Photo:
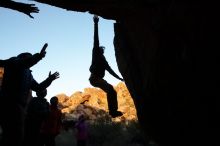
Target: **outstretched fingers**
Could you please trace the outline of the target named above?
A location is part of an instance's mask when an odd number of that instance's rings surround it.
[[[56,79],[60,77],[59,74],[59,72],[55,72],[53,75],[54,79]]]
[[[24,7],[23,12],[24,13],[30,17],[31,18],[35,18],[30,14],[33,13],[38,13],[39,11],[39,10],[36,6],[35,8],[35,4],[28,4]]]
[[[48,78],[51,80],[55,80],[55,79],[59,78],[59,72],[57,72],[53,73],[52,75],[50,70]]]
[[[31,7],[30,11],[32,11],[29,13],[38,13],[39,11],[38,7],[35,7],[35,4],[30,4],[30,9]]]

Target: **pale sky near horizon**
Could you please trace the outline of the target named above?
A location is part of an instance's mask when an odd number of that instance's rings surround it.
[[[48,99],[57,94],[64,93],[69,96],[77,91],[83,91],[84,88],[88,87],[92,87],[88,80],[90,74],[89,67],[91,62],[93,42],[93,15],[86,13],[67,11],[63,9],[27,0],[15,0],[19,2],[34,3],[39,8],[40,12],[38,13],[32,13],[33,19],[22,13],[12,10],[0,7],[0,59],[6,59],[24,52],[36,53],[40,51],[44,43],[48,43],[48,45],[46,57],[37,64],[30,69],[32,69],[34,78],[39,82],[43,81],[48,75],[50,70],[53,74],[57,70],[60,74],[60,78],[54,81],[48,89],[47,99]],[[116,61],[113,43],[114,31],[113,26],[114,20],[106,20],[100,17],[99,18],[99,35],[100,45],[105,46],[105,57],[114,71],[120,76],[116,62]],[[120,81],[116,79],[107,72],[105,78],[111,85],[117,85]],[[33,93],[34,97],[35,93]]]

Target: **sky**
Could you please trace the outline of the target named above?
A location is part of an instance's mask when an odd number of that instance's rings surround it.
[[[60,78],[54,81],[47,89],[48,93],[46,98],[49,99],[57,94],[64,93],[68,96],[70,96],[77,91],[83,91],[84,88],[88,87],[92,87],[89,82],[88,79],[90,75],[89,68],[91,62],[93,43],[94,26],[93,25],[93,15],[88,13],[84,13],[71,11],[35,2],[26,0],[16,0],[14,1],[29,3],[34,3],[40,9],[39,13],[32,13],[33,19],[22,13],[12,10],[0,7],[0,59],[4,60],[17,55],[23,52],[39,53],[44,44],[48,43],[46,58],[44,58],[37,64],[31,68],[34,77],[36,81],[40,82],[47,78],[50,71],[53,73],[57,71],[60,73]],[[105,46],[105,52],[104,54],[109,64],[116,73],[120,76],[117,65],[115,55],[113,43],[114,31],[113,26],[114,20],[107,20],[99,17],[99,39],[100,45]],[[106,71],[106,76],[103,78],[115,87],[120,81],[116,79]],[[35,96],[35,92],[33,92],[33,96]]]

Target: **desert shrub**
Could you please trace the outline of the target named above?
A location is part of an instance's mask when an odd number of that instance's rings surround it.
[[[89,143],[90,145],[103,146],[135,146],[143,144],[143,139],[139,126],[137,122],[133,122],[129,121],[127,124],[118,122],[114,122],[104,123],[103,122],[95,123],[89,125],[89,134],[90,132],[89,139]]]
[[[99,119],[93,122],[88,122],[89,137],[88,142],[88,146],[144,146],[143,136],[140,129],[139,124],[137,121],[115,122],[114,122],[107,117],[104,119]],[[76,129],[73,129],[69,128],[71,129],[67,131],[63,130],[57,139],[57,146],[64,146],[62,145],[69,146],[75,146],[76,144],[75,133],[76,135]]]

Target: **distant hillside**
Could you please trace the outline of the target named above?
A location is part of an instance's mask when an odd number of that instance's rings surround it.
[[[105,92],[98,88],[85,88],[83,92],[78,91],[74,93],[69,97],[65,94],[61,94],[57,95],[59,99],[60,107],[65,115],[66,119],[71,120],[76,120],[79,115],[82,114],[86,115],[89,120],[93,121],[101,119],[104,120],[112,120],[108,113],[107,101],[106,94]],[[118,96],[118,104],[119,110],[123,112],[124,114],[122,117],[113,119],[115,121],[122,121],[137,120],[136,110],[133,101],[127,88],[125,84],[121,82],[114,88],[117,92]]]

